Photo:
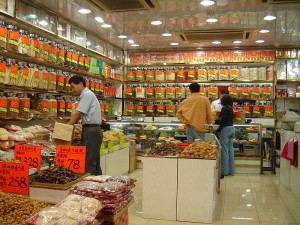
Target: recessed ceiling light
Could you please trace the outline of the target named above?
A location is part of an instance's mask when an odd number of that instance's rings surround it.
[[[154,25],[161,25],[163,23],[161,21],[157,20],[156,21],[152,21],[151,24]]]
[[[100,23],[104,23],[104,21],[102,17],[98,16],[94,18],[96,19],[95,20]]]
[[[123,39],[128,37],[125,35],[120,35],[117,37]]]
[[[259,43],[264,43],[266,41],[262,40],[257,40],[254,42]]]
[[[169,37],[167,36],[172,36],[172,34],[170,33],[163,33],[162,36]]]
[[[113,27],[109,24],[102,24],[101,27],[106,28],[108,28]]]
[[[48,25],[48,22],[46,20],[42,20],[38,22],[40,25],[44,26]]]
[[[219,41],[214,41],[211,43],[216,44],[221,44],[223,42]]]
[[[263,29],[258,32],[262,33],[269,33],[270,31],[266,29]]]
[[[236,40],[232,42],[235,44],[239,44],[243,42],[240,40]]]
[[[264,20],[269,21],[275,20],[276,18],[276,16],[272,15],[268,15],[264,17]]]
[[[91,12],[91,10],[90,9],[82,8],[77,11],[82,14],[87,14]]]
[[[209,18],[205,20],[207,21],[206,22],[214,23],[218,21],[218,19],[214,18]]]
[[[169,44],[171,45],[175,45],[173,46],[178,45],[180,44],[176,42],[172,42],[172,43]]]
[[[133,44],[130,46],[134,47],[138,47],[140,45],[138,44]]]
[[[130,39],[127,41],[132,44],[134,44],[134,41]]]
[[[88,46],[92,45],[91,44],[91,42],[87,41],[86,44]]]
[[[200,4],[204,6],[210,6],[214,4],[215,2],[212,0],[202,0]]]

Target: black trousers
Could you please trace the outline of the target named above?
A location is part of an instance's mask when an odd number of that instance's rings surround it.
[[[83,127],[82,134],[82,138],[81,142],[83,146],[86,146],[86,158],[85,171],[88,172],[92,175],[102,175],[102,172],[100,164],[100,147],[102,142],[103,136],[102,130],[99,125],[99,127]]]

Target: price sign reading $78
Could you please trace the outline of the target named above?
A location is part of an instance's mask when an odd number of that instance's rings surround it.
[[[18,193],[21,194],[29,194],[29,175],[28,173],[29,169],[29,165],[25,163],[16,163],[0,162],[0,190],[4,192]]]
[[[73,171],[74,172],[80,173],[84,173],[85,171],[86,146],[57,146],[56,151],[56,160],[55,164],[58,166],[62,166],[67,168]]]

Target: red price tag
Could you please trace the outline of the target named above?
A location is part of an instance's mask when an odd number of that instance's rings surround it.
[[[14,157],[15,159],[20,161],[20,162],[29,164],[29,168],[35,168],[38,170],[40,170],[41,160],[41,146],[20,145],[17,145],[15,146]]]
[[[18,193],[21,194],[29,194],[29,165],[24,163],[16,163],[0,162],[0,190],[4,192]]]
[[[74,172],[80,173],[84,173],[85,171],[86,146],[57,146],[56,151],[56,161],[55,165],[62,166],[71,170]]]

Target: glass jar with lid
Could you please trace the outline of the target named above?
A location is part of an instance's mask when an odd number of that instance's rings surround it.
[[[125,94],[127,98],[131,98],[134,97],[133,92],[133,86],[134,85],[128,84],[125,89]]]
[[[5,25],[5,22],[4,21],[0,21],[0,48],[2,49],[6,49],[7,47],[7,29]]]
[[[177,74],[177,81],[185,81],[186,80],[186,76],[184,67],[178,67]]]
[[[146,98],[153,98],[154,96],[154,89],[153,85],[151,85],[149,84],[147,88],[146,86]]]
[[[95,95],[97,95],[98,97],[100,89],[100,85],[98,80],[94,80],[95,86],[94,91]]]
[[[172,101],[168,102],[166,104],[166,115],[169,116],[175,116],[175,106]]]
[[[72,66],[72,52],[73,50],[68,47],[66,47],[65,50],[65,66],[70,67]]]
[[[137,102],[135,105],[135,113],[138,114],[144,114],[145,113],[144,108],[144,103],[142,102]]]
[[[169,67],[171,68],[166,68],[166,80],[169,81],[175,81],[175,71],[174,67]]]
[[[103,97],[104,95],[105,84],[103,83],[101,82],[103,81],[99,81],[99,97]]]
[[[39,86],[40,72],[40,71],[36,64],[30,64],[29,66],[30,70],[29,81],[29,87],[36,88],[40,87]]]
[[[145,68],[146,72],[146,80],[149,81],[153,81],[154,79],[154,69],[150,67],[149,68]]]
[[[58,50],[58,46],[57,48],[58,44],[55,42],[53,40],[49,46],[49,61],[55,63],[53,64],[57,64]]]
[[[171,85],[167,85],[166,90],[166,98],[175,98],[175,88],[173,84],[169,84]]]
[[[17,85],[18,84],[19,74],[19,67],[17,63],[16,64],[15,59],[12,59],[8,58],[6,64],[6,71],[5,84],[13,85]]]
[[[28,98],[26,93],[22,93],[20,94],[19,95],[20,103],[19,116],[17,117],[28,120],[30,116],[30,99]]]
[[[49,96],[49,117],[57,117],[57,110],[58,106],[57,101],[53,96]]]
[[[62,44],[58,44],[58,56],[57,61],[58,65],[63,66],[65,63],[65,48]]]
[[[134,106],[133,102],[127,102],[125,105],[125,111],[126,115],[134,115],[135,111],[134,113]]]
[[[185,88],[181,85],[179,85],[175,87],[175,97],[178,98],[185,98]]]
[[[216,67],[212,67],[208,68],[208,80],[218,80],[218,72]]]
[[[198,78],[199,80],[206,81],[207,79],[207,71],[206,67],[201,67],[199,68],[198,68],[197,72]]]
[[[28,32],[22,29],[20,29],[19,34],[18,49],[18,53],[27,55],[29,54],[30,40],[28,33]]]
[[[3,92],[0,92],[0,118],[2,119],[6,119],[7,117],[8,101],[6,97]]]
[[[49,73],[46,68],[47,67],[42,66],[40,67],[39,68],[40,72],[39,87],[41,89],[48,89],[49,77]]]
[[[239,70],[237,66],[232,66],[229,70],[229,79],[232,80],[237,80],[239,76]]]
[[[58,105],[57,112],[57,116],[62,118],[66,116],[65,115],[66,103],[62,97],[58,97],[57,100],[57,107]]]
[[[55,70],[51,68],[49,68],[48,71],[49,71],[48,86],[48,90],[56,90],[57,80],[57,74],[56,70]]]
[[[48,119],[49,117],[49,101],[46,96],[45,94],[40,94],[39,97],[36,107],[36,109],[35,110],[41,113],[41,118],[44,119]]]
[[[165,87],[161,85],[159,85],[155,87],[155,98],[165,98]]]
[[[148,102],[146,105],[146,115],[149,116],[154,116],[154,109],[155,111],[154,103],[152,102]]]
[[[19,62],[18,65],[19,65],[18,78],[18,86],[29,87],[29,76],[30,70],[28,65],[26,64],[28,63],[23,62]]]
[[[187,85],[183,88],[185,88],[186,98],[190,96],[191,94],[191,92],[188,85]]]
[[[160,81],[164,81],[165,79],[165,72],[163,68],[157,68],[155,72],[155,80]]]
[[[71,117],[72,111],[72,106],[73,102],[71,98],[66,98],[65,103],[66,101],[66,107],[65,116],[67,117]]]
[[[197,80],[195,67],[189,67],[187,70],[187,80],[191,81],[196,80]]]
[[[79,54],[78,65],[78,69],[81,70],[85,70],[85,65],[84,64],[85,58],[85,54],[81,53]]]
[[[94,79],[91,79],[90,82],[90,90],[94,92],[95,94],[95,83]]]
[[[127,68],[126,79],[128,81],[135,81],[136,80],[135,77],[135,73],[133,68]]]
[[[72,57],[71,66],[73,69],[78,69],[78,65],[79,55],[80,54],[79,51],[73,49],[72,53]]]
[[[57,81],[56,90],[61,91],[65,90],[64,89],[65,83],[65,78],[62,71],[60,70],[58,70],[57,73]]]
[[[7,70],[7,62],[2,58],[0,58],[0,83],[5,83],[6,74]]]
[[[85,55],[84,61],[84,65],[85,71],[89,71],[90,65],[90,56],[86,55]]]
[[[7,50],[15,52],[18,52],[19,33],[19,32],[16,26],[12,25],[8,25],[7,28],[8,33],[8,37]]]
[[[165,104],[161,101],[162,102],[158,102],[156,105],[156,114],[157,116],[161,116],[166,114],[165,111]]]
[[[42,38],[41,41],[41,52],[40,56],[41,60],[45,61],[49,61],[49,40],[48,42],[47,38]]]
[[[7,94],[7,106],[8,108],[7,113],[7,117],[10,118],[18,118],[19,113],[20,111],[19,112],[20,103],[19,98],[15,96],[12,92],[8,93]]]
[[[70,92],[71,90],[70,91],[70,86],[69,81],[71,77],[69,73],[67,72],[63,72],[63,74],[65,78],[64,87],[64,91],[66,92]]]
[[[138,68],[140,67],[136,68],[135,73],[137,82],[138,81],[144,81],[145,79],[144,73],[144,69],[142,68]]]
[[[145,98],[145,87],[140,85],[136,87],[136,92],[135,90],[136,96],[136,98]]]
[[[29,56],[30,56],[35,59],[38,60],[40,60],[40,42],[41,38],[34,34],[30,34],[29,37],[30,37],[30,41]]]

